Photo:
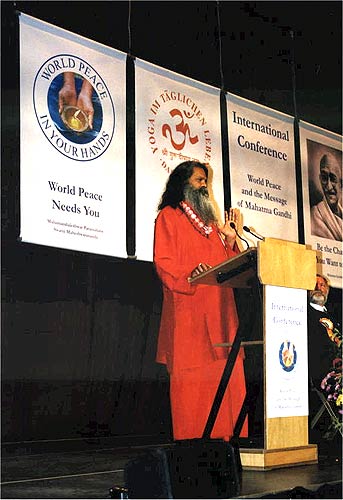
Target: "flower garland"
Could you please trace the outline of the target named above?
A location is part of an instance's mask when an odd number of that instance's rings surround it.
[[[213,232],[213,227],[205,224],[203,221],[194,211],[185,201],[180,201],[180,205],[185,214],[188,218],[194,227],[202,234],[207,237]]]

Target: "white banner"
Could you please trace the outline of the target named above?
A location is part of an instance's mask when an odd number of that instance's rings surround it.
[[[342,136],[325,130],[305,122],[300,122],[301,163],[302,167],[303,200],[304,220],[305,243],[310,244],[317,252],[317,269],[320,274],[325,274],[329,279],[332,287],[342,288]]]
[[[117,51],[21,13],[20,20],[21,177],[20,182],[21,212],[21,239],[26,242],[120,257],[126,257],[126,163],[125,136],[126,72],[125,67],[126,55]]]
[[[307,344],[307,291],[267,285],[265,289],[265,328],[266,362],[265,366],[266,374],[266,417],[270,418],[308,415],[308,367]]]
[[[293,118],[277,111],[262,106],[231,94],[227,95],[230,170],[231,184],[231,206],[240,208],[243,218],[243,224],[249,227],[255,234],[298,242],[296,177],[294,151]],[[256,239],[250,233],[243,233],[251,245],[256,245]]]
[[[181,161],[196,160],[210,165],[209,191],[216,201],[219,217],[223,220],[223,193],[220,114],[220,90],[136,59],[136,136],[137,140],[136,153],[136,254],[138,259],[152,261],[153,251],[154,221],[157,215],[157,207],[170,173]]]

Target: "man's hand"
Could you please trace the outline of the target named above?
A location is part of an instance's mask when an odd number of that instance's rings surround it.
[[[94,106],[93,108],[92,98],[93,86],[86,80],[84,80],[77,102],[77,106],[84,111],[88,118],[89,128],[91,129],[93,128]]]
[[[236,237],[236,233],[234,229],[229,225],[233,222],[237,230],[240,218],[240,211],[236,208],[230,208],[229,211],[225,211],[225,221],[224,225],[219,227],[220,232],[224,235],[227,243],[232,249],[235,242]]]
[[[197,267],[192,270],[190,278],[194,278],[197,276],[210,269],[212,266],[208,265],[210,264],[199,263]]]
[[[77,100],[77,95],[76,91],[75,84],[74,74],[70,72],[64,72],[64,83],[62,87],[59,92],[58,99],[59,113],[61,114],[65,105],[76,106]]]

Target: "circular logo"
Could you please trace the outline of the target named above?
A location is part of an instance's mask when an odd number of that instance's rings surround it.
[[[211,161],[213,144],[211,125],[209,125],[203,111],[195,100],[185,93],[174,90],[164,90],[150,103],[149,116],[147,126],[147,136],[148,146],[153,156],[158,158],[163,169],[169,174],[179,162],[192,160],[207,163]]]
[[[61,54],[50,58],[41,66],[34,80],[33,93],[33,101],[36,118],[43,133],[53,147],[65,156],[77,161],[91,161],[102,155],[107,149],[113,138],[115,123],[115,115],[113,102],[108,88],[98,72],[87,62],[79,57],[67,54]]]
[[[287,340],[282,343],[279,350],[279,361],[284,371],[290,372],[294,369],[297,359],[297,353],[294,345],[292,342]]]

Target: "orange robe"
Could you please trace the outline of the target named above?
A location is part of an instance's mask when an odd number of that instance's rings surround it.
[[[157,351],[157,362],[166,364],[170,377],[170,391],[174,439],[201,438],[228,354],[228,348],[214,347],[216,343],[233,342],[238,326],[237,313],[232,289],[224,286],[191,285],[188,280],[192,270],[201,262],[215,266],[238,253],[238,249],[226,248],[216,228],[208,237],[199,232],[180,208],[165,207],[158,215],[155,225],[154,258],[155,267],[163,285],[164,296]],[[237,358],[211,437],[229,439],[245,396],[245,384],[243,364],[243,354],[242,349]],[[247,435],[247,423],[245,422],[241,435]]]

